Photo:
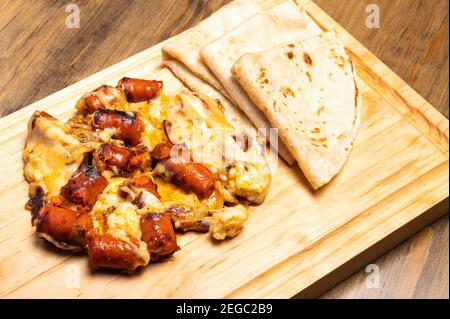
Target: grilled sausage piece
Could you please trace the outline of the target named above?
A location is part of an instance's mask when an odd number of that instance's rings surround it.
[[[183,154],[175,158],[171,158],[170,159],[173,145],[166,143],[159,143],[151,153],[153,159],[159,162],[169,174],[165,175],[168,177],[187,192],[194,192],[201,198],[206,198],[210,196],[214,189],[214,176],[206,167],[199,163],[193,163],[188,159],[187,161]]]
[[[161,81],[149,80],[139,79],[124,77],[118,82],[117,87],[122,90],[125,94],[128,102],[134,103],[148,101],[156,95],[158,91],[162,90],[163,82]]]
[[[104,268],[108,268],[133,271],[139,266],[147,264],[147,263],[138,257],[133,250],[132,246],[128,243],[109,234],[96,234],[91,237],[88,249],[88,253],[90,264],[93,269]]]
[[[176,183],[186,191],[195,193],[201,198],[206,198],[210,196],[214,190],[214,176],[206,167],[201,164],[197,163],[177,163],[169,159],[164,162],[165,168],[173,174],[173,179],[175,183]]]
[[[95,167],[91,166],[86,166],[80,170],[75,173],[68,182],[68,183],[61,188],[61,195],[66,199],[74,203],[84,206],[91,207],[96,201],[98,197],[107,185],[108,183],[106,179],[97,171]]]
[[[78,246],[85,247],[87,243],[88,232],[94,227],[90,216],[86,213],[76,211],[65,205],[58,198],[54,198],[48,203],[42,207],[36,220],[36,227],[37,232],[44,233],[56,240],[59,241]]]
[[[106,85],[102,85],[90,93],[85,95],[77,102],[76,107],[78,109],[82,109],[92,113],[99,109],[114,105],[121,105],[127,103],[125,95],[123,91],[117,88],[110,86]]]
[[[141,217],[140,221],[142,236],[142,240],[147,243],[147,248],[151,255],[151,260],[159,260],[168,257],[181,248],[177,245],[175,233],[170,217],[166,214],[150,213]]]
[[[99,109],[94,113],[93,120],[93,126],[98,129],[115,128],[116,130],[114,137],[118,138],[122,140],[127,144],[134,146],[138,145],[141,141],[141,136],[144,129],[144,125],[135,112],[125,112],[116,110],[104,109]]]
[[[117,146],[113,144],[109,143],[105,143],[98,147],[93,154],[93,165],[100,171],[107,169],[122,173],[129,173],[143,166],[147,161],[147,157],[142,150],[131,150],[127,148]]]
[[[158,144],[157,144],[153,150],[152,149],[151,155],[154,160],[159,161],[165,160],[169,158],[171,154],[172,148],[173,145],[165,142],[163,142]]]

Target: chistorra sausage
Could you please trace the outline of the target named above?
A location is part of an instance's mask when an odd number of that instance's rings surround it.
[[[68,182],[68,183],[61,188],[61,195],[66,199],[72,202],[80,205],[89,207],[93,205],[96,201],[98,197],[107,185],[108,183],[106,179],[97,171],[95,167],[91,166],[86,166],[75,173]]]
[[[134,103],[147,101],[154,97],[162,88],[163,82],[159,81],[139,79],[124,77],[118,82],[117,87],[122,90],[125,94],[128,101]]]
[[[142,240],[147,243],[147,248],[151,255],[151,260],[159,260],[167,257],[171,255],[176,251],[180,249],[178,245],[177,245],[175,233],[170,217],[166,214],[150,213],[141,217],[140,221],[142,236]]]
[[[141,136],[144,129],[144,125],[135,112],[125,112],[116,110],[104,109],[99,109],[94,113],[93,120],[93,124],[94,128],[101,129],[112,128],[117,129],[113,136],[122,140],[126,143],[132,146],[135,146],[139,144],[141,140]]]
[[[94,234],[91,238],[88,249],[88,254],[91,267],[95,269],[102,268],[108,268],[133,271],[139,266],[146,265],[147,262],[138,257],[130,244],[109,234]]]
[[[93,91],[85,95],[77,102],[76,107],[78,109],[82,109],[87,111],[90,113],[94,112],[99,109],[114,105],[121,105],[127,103],[126,97],[123,91],[117,88],[110,86],[106,85],[102,85]]]
[[[159,161],[158,165],[162,165],[164,169],[170,173],[165,175],[185,190],[189,192],[195,192],[199,197],[204,198],[209,197],[212,193],[214,189],[214,176],[206,167],[199,163],[192,162],[188,159],[183,159],[182,156],[170,156],[173,145],[164,142],[157,145],[151,153],[152,157],[155,161]]]
[[[50,202],[41,208],[35,222],[37,232],[46,234],[55,240],[82,247],[85,247],[87,243],[88,232],[93,228],[93,224],[91,218],[87,213],[76,211],[64,204],[58,197],[50,199]]]
[[[141,167],[148,162],[148,158],[143,151],[143,149],[131,150],[127,148],[117,146],[113,144],[109,143],[104,143],[97,148],[93,154],[93,165],[100,171],[107,169],[122,173],[129,173]]]

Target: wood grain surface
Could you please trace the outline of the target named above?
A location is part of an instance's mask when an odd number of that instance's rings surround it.
[[[149,47],[197,23],[227,1],[68,1],[42,1],[2,0],[0,4],[0,62],[2,73],[0,80],[0,116],[6,115]],[[444,0],[377,0],[365,1],[315,0],[318,4],[432,104],[448,117],[448,1]],[[374,262],[380,269],[380,288],[366,288],[367,273],[363,269],[323,296],[332,298],[353,297],[448,297],[448,215]],[[69,29],[65,27],[66,12],[65,8],[68,3],[79,3],[81,14],[81,29]],[[381,10],[381,28],[369,30],[364,23],[367,14],[365,10],[368,3],[377,3]]]

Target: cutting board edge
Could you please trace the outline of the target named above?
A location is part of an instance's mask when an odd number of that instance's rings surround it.
[[[309,299],[319,297],[332,288],[375,260],[391,250],[412,236],[447,214],[449,210],[449,195],[437,204],[396,230],[361,253],[357,255],[328,274],[304,289],[291,298]]]

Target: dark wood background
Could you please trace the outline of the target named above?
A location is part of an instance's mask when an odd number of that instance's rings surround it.
[[[0,0],[0,116],[4,116],[120,61],[192,26],[216,10],[229,0],[138,0],[134,1],[122,0],[35,0]],[[317,4],[336,20],[448,118],[449,109],[448,10],[448,0],[314,0]],[[368,274],[364,268],[325,294],[323,298],[449,298],[449,223],[447,215],[374,262],[380,269],[380,288],[368,288],[366,284]],[[367,4],[375,3],[380,7],[381,29],[368,29],[365,25]],[[64,25],[68,13],[64,10],[69,3],[80,5],[81,23],[79,29],[69,29]]]

